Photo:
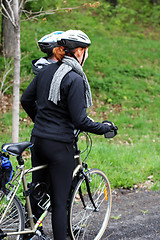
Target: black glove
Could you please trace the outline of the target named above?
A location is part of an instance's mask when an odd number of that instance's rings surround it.
[[[115,126],[113,122],[105,120],[106,121],[101,122],[104,124],[107,124],[110,128],[110,130],[114,130]]]
[[[110,127],[110,130],[106,133],[104,134],[105,138],[112,138],[117,135],[117,133],[118,127],[114,125],[115,124],[109,121],[104,121],[101,123],[106,124]]]

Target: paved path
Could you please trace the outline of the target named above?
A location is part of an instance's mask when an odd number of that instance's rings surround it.
[[[160,240],[160,193],[149,191],[142,191],[138,191],[132,192],[123,191],[118,193],[118,195],[113,195],[113,202],[112,207],[111,218],[109,222],[107,231],[105,233],[103,240],[107,239],[108,240]]]
[[[136,191],[119,190],[113,192],[113,197],[112,206],[111,217],[109,221],[108,227],[102,239],[103,240],[160,240],[160,193],[151,191],[140,190]],[[47,223],[45,230],[52,239],[51,224]],[[91,238],[87,240],[93,240],[91,236]]]

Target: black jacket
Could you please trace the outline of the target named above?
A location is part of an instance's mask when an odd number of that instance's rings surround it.
[[[70,71],[63,79],[61,83],[60,90],[61,99],[56,106],[53,102],[48,100],[50,85],[54,74],[60,64],[60,62],[54,63],[47,66],[43,69],[40,72],[33,80],[23,94],[21,99],[21,103],[24,109],[33,121],[34,123],[34,127],[32,131],[32,136],[37,136],[43,138],[60,141],[61,142],[72,142],[74,139],[74,129],[79,129],[83,131],[89,132],[101,135],[109,131],[110,127],[107,125],[97,122],[93,122],[87,115],[86,109],[85,92],[85,87],[83,78],[74,71]]]

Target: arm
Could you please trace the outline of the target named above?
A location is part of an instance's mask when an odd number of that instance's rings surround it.
[[[111,127],[106,124],[95,122],[90,118],[87,116],[85,98],[85,91],[84,82],[82,78],[77,78],[79,79],[74,80],[71,85],[68,96],[68,105],[72,121],[75,126],[75,128],[81,130],[81,131],[85,131],[101,135],[109,131],[110,131]]]
[[[36,100],[36,82],[37,76],[36,76],[24,92],[21,98],[21,104],[23,108],[32,120],[34,122],[37,111]]]

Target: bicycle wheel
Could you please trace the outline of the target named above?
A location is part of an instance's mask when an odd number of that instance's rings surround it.
[[[4,213],[8,205],[9,201],[7,198],[7,194],[10,192],[8,190],[6,195],[1,189],[0,191],[0,228],[1,232],[6,233],[16,232],[24,230],[24,218],[25,220],[23,208],[21,203],[19,199],[15,196],[5,215],[3,218],[3,213]],[[6,240],[18,240],[22,239],[22,235],[12,235],[4,238]]]
[[[87,176],[89,177],[89,184],[91,193],[95,204],[97,209],[95,210],[91,201],[88,194],[87,189],[85,178],[80,179],[74,191],[72,196],[69,214],[69,222],[71,239],[76,240],[100,240],[107,226],[110,215],[111,207],[111,201],[112,199],[111,194],[111,190],[109,182],[106,175],[102,171],[98,169],[92,169],[87,172]]]

